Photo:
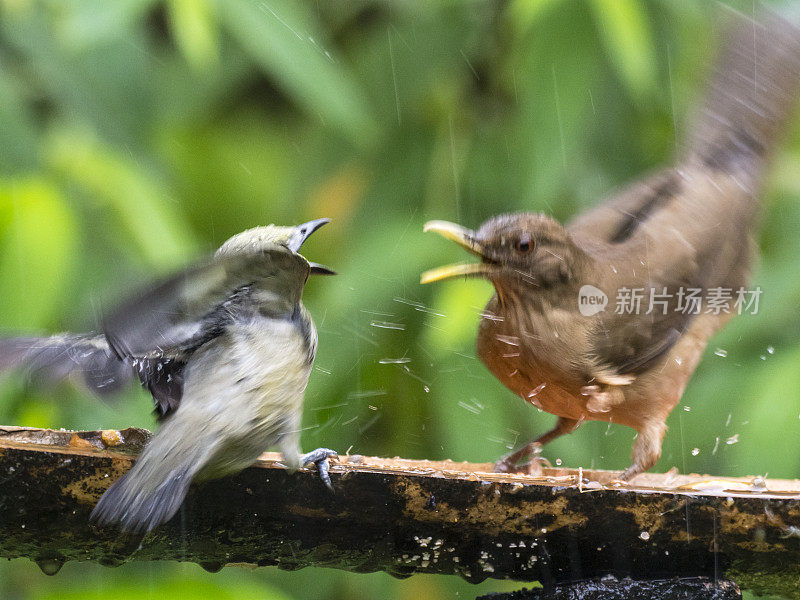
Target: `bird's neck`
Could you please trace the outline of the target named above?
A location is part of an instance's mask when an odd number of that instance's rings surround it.
[[[251,299],[258,313],[266,317],[280,319],[280,318],[291,319],[301,307],[301,290],[294,290],[293,294],[291,290],[278,290],[262,287],[256,287],[251,293]]]

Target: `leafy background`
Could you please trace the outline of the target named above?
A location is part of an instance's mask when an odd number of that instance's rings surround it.
[[[295,223],[325,215],[334,220],[305,246],[306,256],[337,268],[340,277],[311,280],[305,298],[320,330],[321,345],[306,402],[303,448],[323,445],[356,453],[489,461],[549,427],[554,417],[538,413],[501,386],[474,357],[476,314],[490,294],[490,285],[475,280],[418,286],[420,271],[464,257],[457,248],[420,230],[428,218],[452,219],[473,227],[498,211],[541,210],[563,219],[591,205],[630,178],[670,160],[698,98],[730,4],[694,0],[405,0],[288,1],[284,0],[0,0],[0,327],[9,333],[94,329],[101,309],[135,284],[210,252],[230,235],[260,223]],[[800,463],[799,443],[800,279],[795,273],[800,216],[800,141],[794,126],[768,180],[760,242],[763,261],[754,281],[764,289],[759,315],[738,318],[714,339],[679,408],[674,411],[658,470],[796,477]],[[400,582],[383,574],[357,575],[319,569],[294,573],[228,568],[213,576],[190,564],[130,564],[114,569],[72,563],[48,579],[29,561],[0,563],[0,595],[5,598],[193,597],[248,598],[471,597],[480,592],[515,589],[522,584],[492,581],[473,587],[454,578],[419,576]],[[78,428],[154,426],[148,397],[138,389],[112,407],[67,388],[55,394],[35,393],[12,376],[0,388],[0,423],[32,426]],[[548,447],[547,455],[568,465],[617,469],[627,466],[633,430],[589,422]],[[733,5],[750,15],[755,5],[742,1]]]

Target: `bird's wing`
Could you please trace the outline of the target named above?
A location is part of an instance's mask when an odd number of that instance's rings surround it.
[[[108,396],[118,391],[133,379],[134,374],[130,367],[113,352],[103,336],[63,334],[49,337],[20,337],[0,339],[0,370],[23,369],[32,384],[44,387],[56,384],[69,378],[73,378],[93,392],[103,397]]]
[[[186,269],[133,295],[107,316],[103,322],[103,329],[112,349],[122,357],[131,358],[167,355],[196,347],[219,334],[219,330],[229,312],[226,302],[236,297],[236,292],[251,285],[260,292],[271,293],[277,298],[298,292],[308,274],[308,263],[299,255],[288,253],[285,249],[216,259]]]
[[[668,353],[699,314],[713,309],[708,299],[716,294],[729,299],[718,312],[720,325],[735,309],[736,293],[747,284],[752,249],[749,219],[752,197],[743,193],[734,179],[723,174],[700,170],[680,173],[669,169],[627,190],[596,212],[599,225],[593,230],[588,219],[578,221],[568,229],[576,242],[585,246],[597,260],[600,281],[595,285],[605,291],[609,300],[606,310],[597,316],[592,337],[593,352],[602,369],[621,375],[635,374],[645,370]],[[597,235],[608,236],[599,241]]]
[[[301,289],[310,268],[301,256],[277,250],[222,258],[193,266],[133,295],[104,319],[103,328],[111,349],[133,366],[143,386],[152,393],[159,418],[165,418],[177,409],[182,397],[185,366],[195,350],[222,334],[237,314],[262,308],[266,298],[285,298]]]
[[[195,350],[222,334],[235,315],[244,313],[253,303],[251,286],[247,285],[235,290],[223,303],[216,306],[208,313],[200,318],[200,326],[197,334],[182,341],[180,345],[133,358],[131,362],[143,387],[149,390],[155,402],[155,412],[159,420],[163,420],[177,410],[183,395],[184,369]]]
[[[591,356],[594,366],[591,374],[602,382],[612,383],[616,378],[634,376],[646,371],[664,357],[675,345],[699,313],[675,311],[675,306],[671,305],[664,314],[657,308],[653,313],[634,316],[613,313],[606,317],[598,320],[591,336]],[[640,311],[647,313],[646,296]],[[608,310],[615,311],[613,304]],[[669,288],[674,292],[674,286]]]
[[[688,327],[697,313],[679,310],[674,296],[681,290],[702,288],[704,297],[714,289],[736,290],[746,285],[751,261],[751,226],[758,212],[757,194],[764,168],[793,110],[800,86],[800,29],[777,15],[765,10],[759,21],[736,15],[711,82],[706,100],[692,124],[679,168],[662,171],[630,186],[596,208],[580,216],[567,227],[576,243],[597,258],[601,269],[614,269],[603,277],[612,306],[597,318],[592,340],[596,359],[603,372],[621,375],[640,372],[668,353]],[[613,293],[639,288],[673,295],[665,313],[643,306],[640,314],[617,314]],[[709,310],[704,301],[700,311]],[[720,314],[719,326],[726,317]]]
[[[682,192],[684,183],[679,173],[674,168],[668,168],[652,174],[621,189],[595,207],[579,215],[566,226],[577,242],[591,240],[604,244],[619,244],[627,241],[636,234],[639,227],[669,206],[674,196]]]

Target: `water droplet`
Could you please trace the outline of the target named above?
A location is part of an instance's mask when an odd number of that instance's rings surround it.
[[[35,561],[41,570],[45,575],[52,576],[56,575],[60,570],[65,562],[63,559],[53,558],[42,558]]]
[[[691,407],[687,406],[684,406],[683,408],[685,412],[689,412],[691,411]]]
[[[385,358],[378,360],[379,364],[405,364],[411,362],[411,358],[403,357],[401,358]]]
[[[494,337],[499,341],[512,346],[520,346],[520,341],[519,337],[515,336],[509,336],[498,334]]]
[[[768,349],[767,350],[768,354],[773,355],[775,351],[774,347],[770,346],[766,348]]]
[[[693,456],[697,456],[700,452],[700,449],[695,447],[695,448],[692,449],[691,453]]]
[[[726,440],[726,444],[730,445],[738,443],[739,439],[739,434],[737,433],[730,437]]]
[[[210,573],[216,573],[220,571],[224,566],[224,562],[214,561],[210,561],[208,562],[203,562],[199,563],[202,568],[206,571]]]
[[[642,531],[639,536],[641,540],[648,541],[650,538],[650,534],[646,531]]]
[[[405,325],[403,324],[386,321],[371,321],[370,326],[384,329],[397,330],[405,330]]]
[[[716,355],[720,357],[727,357],[727,351],[723,349],[719,348],[717,348],[714,353]]]
[[[527,394],[527,397],[530,398],[534,397],[540,393],[546,386],[546,383],[542,383],[533,390]]]

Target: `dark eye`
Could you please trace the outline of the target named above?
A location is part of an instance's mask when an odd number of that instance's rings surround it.
[[[530,252],[534,249],[534,243],[530,235],[526,234],[522,234],[519,239],[516,240],[514,246],[516,251],[522,254],[526,254]]]

